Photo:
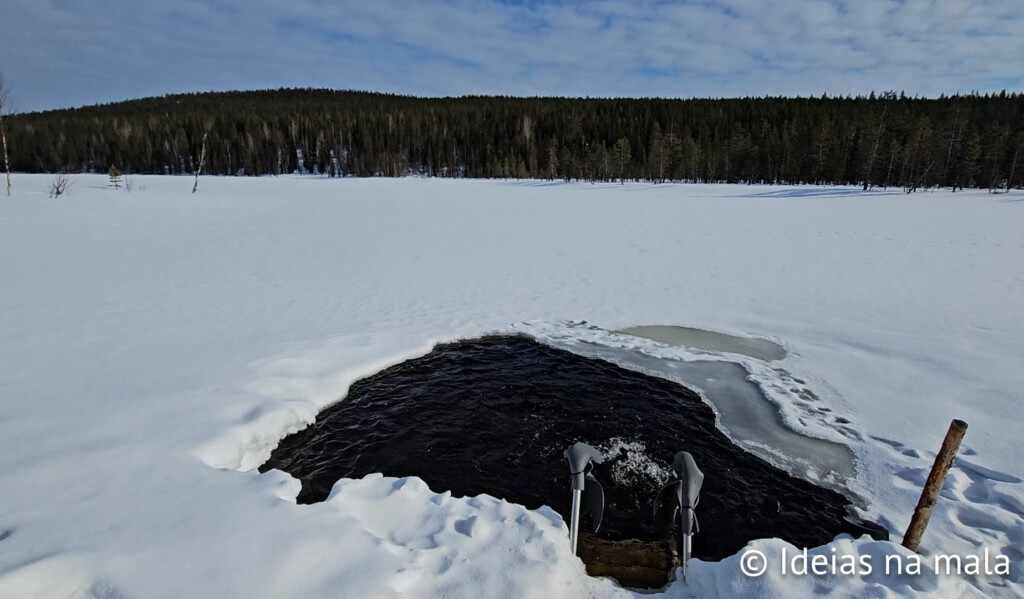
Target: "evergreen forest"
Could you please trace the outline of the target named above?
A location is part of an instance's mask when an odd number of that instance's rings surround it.
[[[407,176],[550,179],[592,181],[713,182],[792,184],[849,184],[914,190],[929,187],[1006,189],[1024,185],[1024,93],[1009,93],[913,98],[891,92],[863,97],[700,99],[604,99],[487,97],[421,98],[364,92],[304,89],[170,95],[81,108],[11,115],[6,121],[12,170],[27,172],[107,172],[114,165],[123,173],[193,174],[201,161],[203,174],[260,176],[295,173],[325,176]]]

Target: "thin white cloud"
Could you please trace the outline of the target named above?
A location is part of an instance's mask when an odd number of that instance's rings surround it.
[[[665,1],[657,0],[533,1],[515,5],[486,0],[227,0],[166,2],[110,0],[83,3],[70,0],[6,0],[0,4],[0,67],[14,86],[20,109],[32,110],[182,91],[299,86],[365,89],[412,94],[455,95],[471,93],[609,96],[718,96],[784,94],[841,94],[896,89],[920,95],[1024,87],[1024,3],[1001,0],[766,0]]]

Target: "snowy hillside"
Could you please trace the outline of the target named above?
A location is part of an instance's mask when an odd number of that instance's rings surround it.
[[[681,325],[772,340],[786,347],[785,378],[766,371],[754,376],[795,430],[846,443],[859,460],[848,490],[898,541],[951,418],[971,424],[921,547],[925,555],[1006,555],[1012,564],[1008,575],[887,574],[800,576],[777,571],[783,553],[797,550],[776,539],[753,542],[771,564],[765,576],[746,578],[736,556],[719,563],[693,563],[689,580],[666,589],[667,597],[1024,596],[1024,447],[1018,422],[1024,414],[1024,194],[874,191],[802,187],[577,184],[404,179],[204,178],[196,195],[185,177],[136,177],[132,193],[107,189],[105,176],[75,176],[69,196],[47,199],[50,176],[14,175],[14,196],[0,203],[0,597],[630,597],[611,581],[590,578],[571,551],[561,516],[484,497],[457,498],[412,479],[341,480],[326,503],[296,506],[297,481],[279,471],[255,472],[281,437],[311,422],[321,408],[343,397],[352,381],[429,350],[437,342],[513,330],[562,347],[613,347],[623,342],[609,331],[637,325]],[[844,538],[814,551],[829,556],[910,555],[895,543]],[[638,339],[636,350],[686,361],[686,352]],[[796,378],[820,399],[823,410],[810,410],[791,387]]]

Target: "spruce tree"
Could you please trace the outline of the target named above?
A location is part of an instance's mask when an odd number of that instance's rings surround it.
[[[115,165],[112,164],[109,171],[109,185],[115,189],[120,189],[121,183],[121,174]]]

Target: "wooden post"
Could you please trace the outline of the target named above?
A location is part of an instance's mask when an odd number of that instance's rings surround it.
[[[929,521],[948,471],[952,464],[968,426],[963,420],[954,419],[951,423],[925,484],[902,543],[904,547],[916,552],[926,527]]]

